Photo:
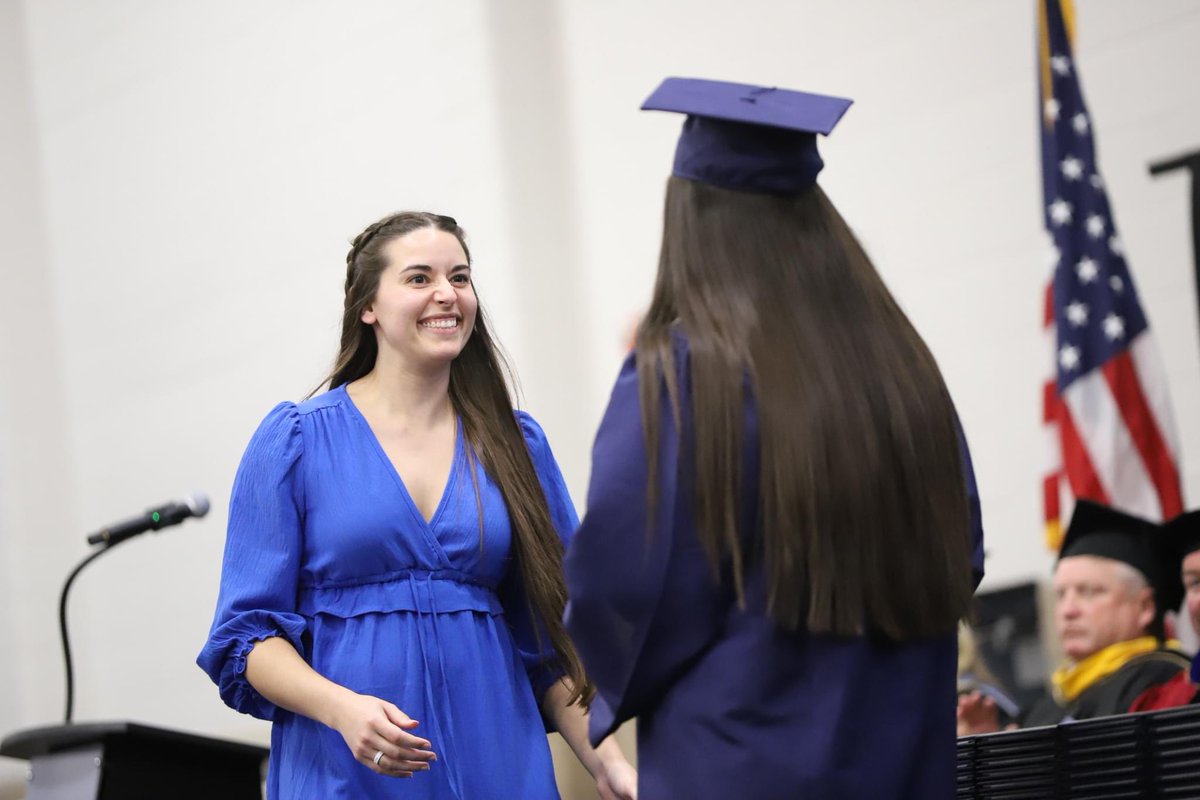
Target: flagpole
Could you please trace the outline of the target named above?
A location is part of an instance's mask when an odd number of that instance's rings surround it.
[[[1191,177],[1191,210],[1195,284],[1198,318],[1200,318],[1200,151],[1195,151],[1172,159],[1152,163],[1149,168],[1150,175],[1156,176],[1182,169],[1189,170]]]

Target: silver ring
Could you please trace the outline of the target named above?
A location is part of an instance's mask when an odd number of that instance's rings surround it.
[[[384,755],[384,751],[380,750],[375,755],[373,759],[373,763],[377,766],[379,766],[382,759]]]

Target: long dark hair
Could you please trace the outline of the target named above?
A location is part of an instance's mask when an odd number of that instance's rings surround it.
[[[477,309],[473,331],[460,354],[451,364],[449,394],[453,408],[461,419],[466,441],[499,488],[508,510],[513,532],[512,544],[515,560],[539,637],[546,630],[560,666],[571,680],[573,689],[568,702],[588,702],[593,692],[579,658],[561,622],[567,597],[562,569],[563,548],[551,518],[546,499],[515,415],[509,388],[512,372],[488,328],[482,304]],[[452,217],[422,212],[400,212],[373,223],[355,238],[346,259],[347,269],[340,350],[326,382],[331,390],[364,376],[374,368],[378,347],[373,329],[361,319],[364,310],[374,298],[388,261],[382,250],[389,241],[429,227],[454,235],[471,263],[464,232]]]
[[[698,533],[716,574],[731,574],[739,604],[745,604],[745,570],[765,569],[768,611],[782,628],[840,635],[879,635],[898,641],[950,633],[967,613],[972,593],[968,505],[955,412],[934,358],[880,278],[853,233],[818,186],[792,198],[734,192],[672,176],[668,185],[659,272],[651,306],[637,333],[637,359],[647,451],[650,458],[649,503],[656,503],[660,394],[664,380],[678,420],[680,398],[672,352],[671,328],[678,324],[689,343]],[[759,419],[761,474],[758,498],[740,498],[745,379],[751,382]],[[762,536],[739,530],[739,508],[756,501]]]

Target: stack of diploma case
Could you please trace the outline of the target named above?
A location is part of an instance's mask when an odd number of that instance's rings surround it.
[[[957,798],[964,800],[1140,800],[1144,798],[1200,798],[1200,705],[1065,723],[1054,726],[959,738],[957,748]]]

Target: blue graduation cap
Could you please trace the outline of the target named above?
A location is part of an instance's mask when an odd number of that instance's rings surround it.
[[[776,88],[709,80],[672,77],[665,80],[641,106],[642,110],[660,110],[687,114],[676,152],[673,175],[729,189],[777,195],[795,195],[812,186],[824,164],[817,151],[816,134],[829,135],[853,100]]]

